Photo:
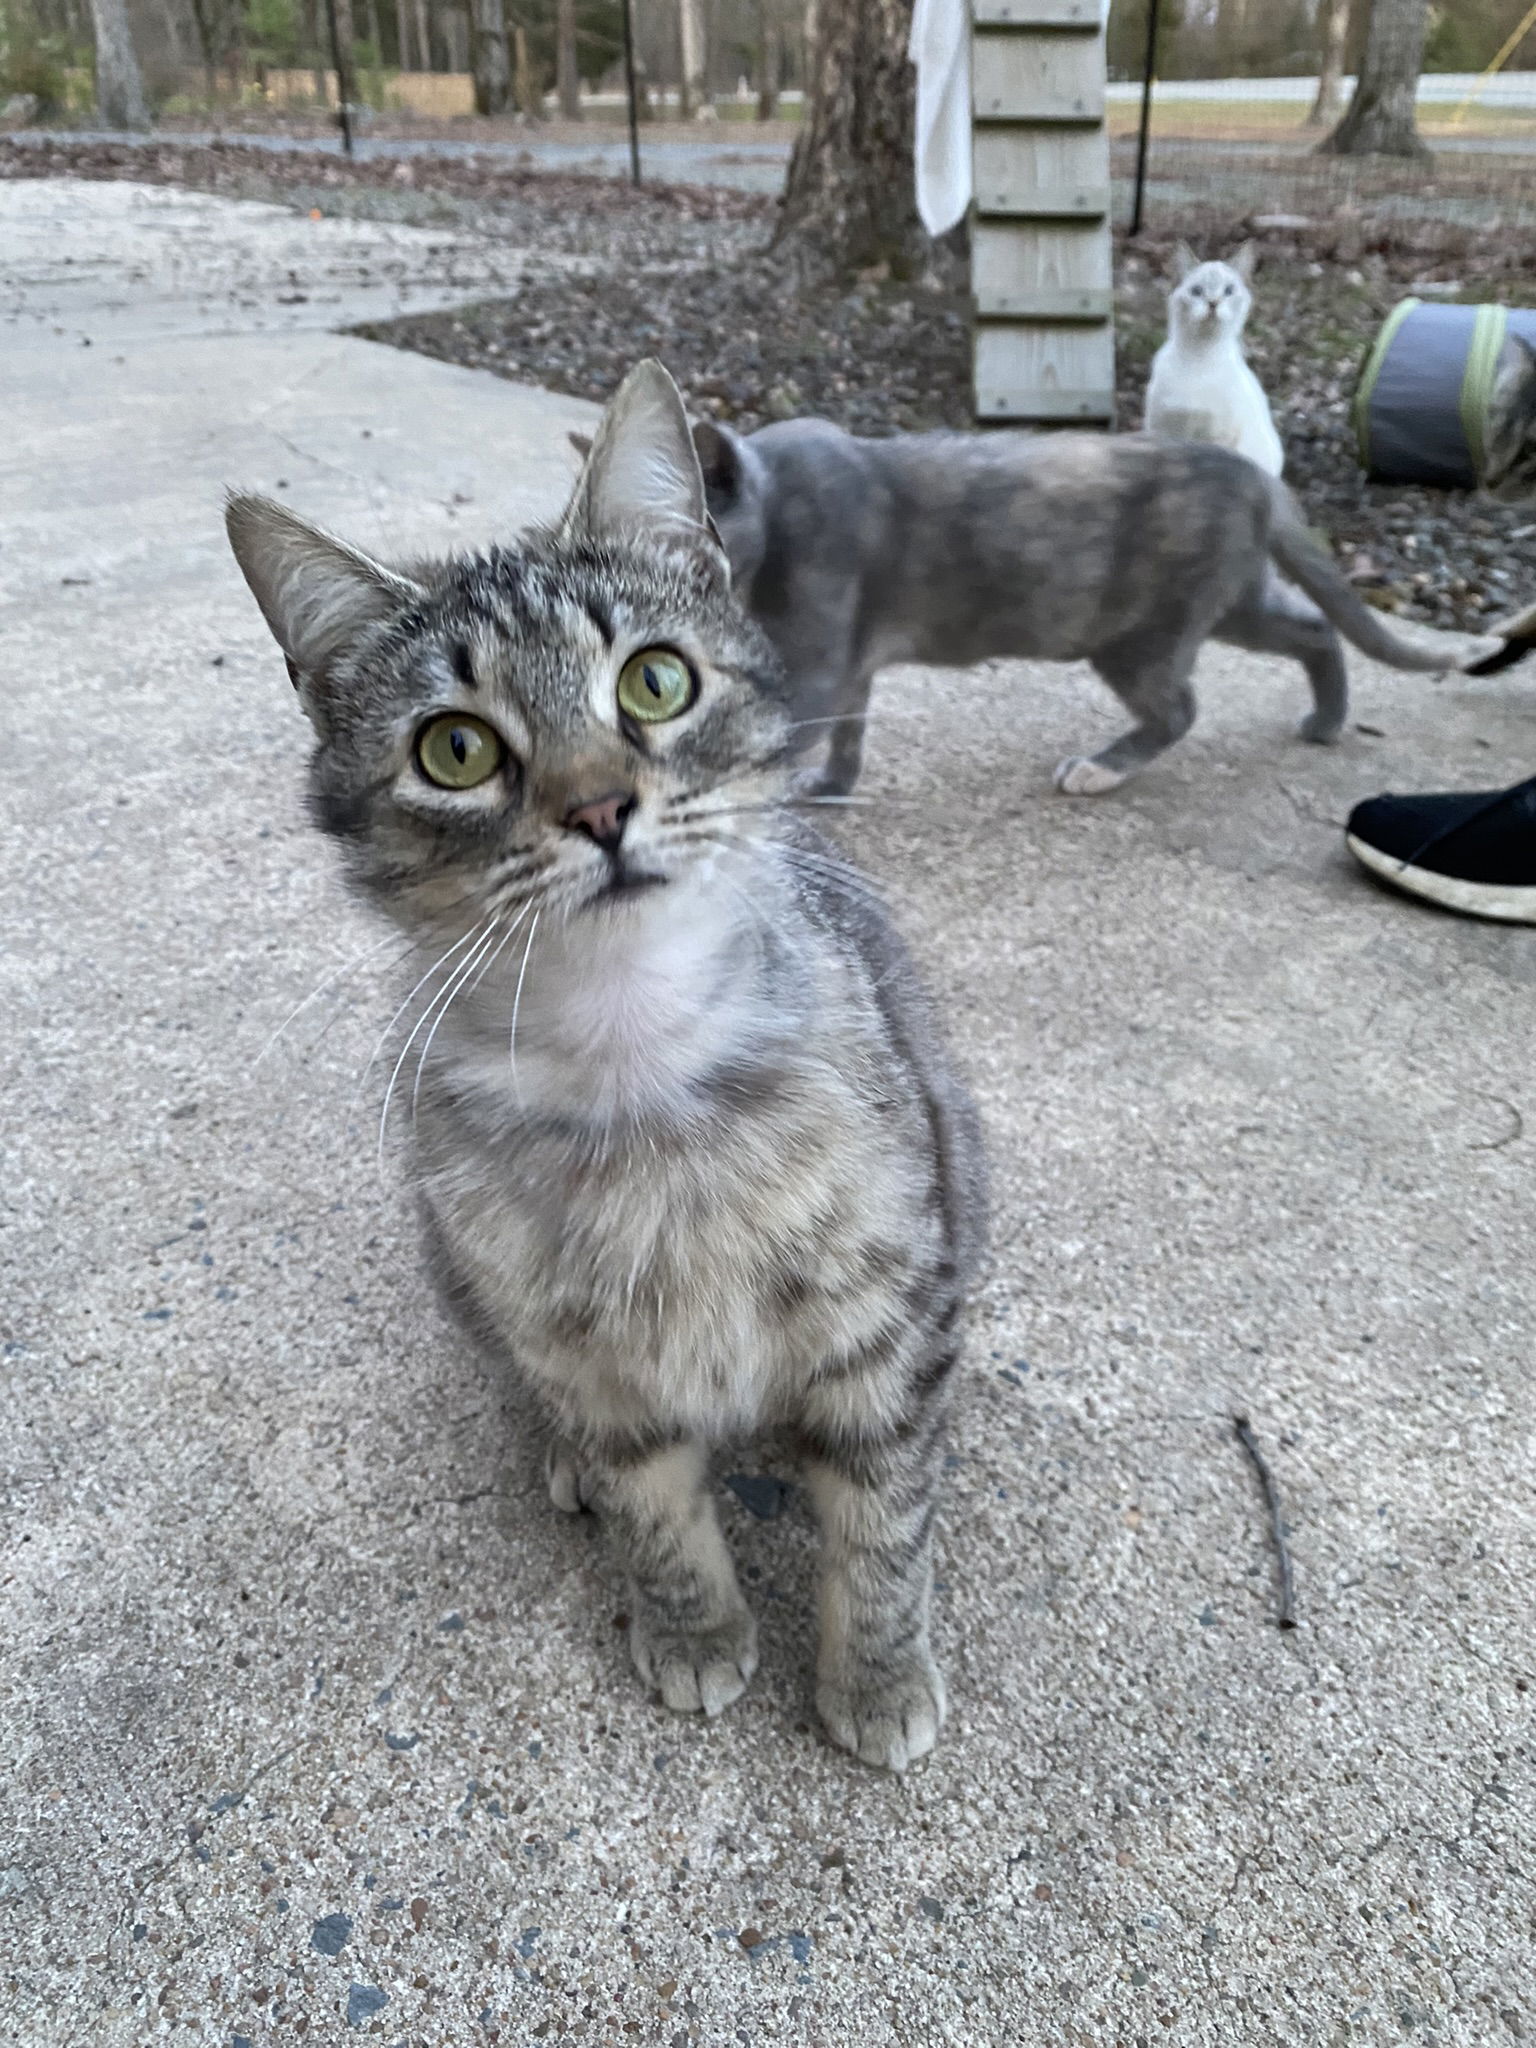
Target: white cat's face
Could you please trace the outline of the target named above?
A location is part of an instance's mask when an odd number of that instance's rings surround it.
[[[1246,248],[1236,265],[1218,261],[1195,263],[1192,256],[1169,300],[1171,318],[1184,333],[1194,338],[1211,339],[1218,335],[1235,336],[1241,333],[1252,304],[1252,296],[1247,284]]]

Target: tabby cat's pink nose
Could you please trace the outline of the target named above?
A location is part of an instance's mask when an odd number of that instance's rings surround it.
[[[561,823],[566,829],[583,832],[606,851],[615,851],[622,841],[625,825],[636,804],[635,796],[626,792],[612,792],[600,798],[574,805],[565,813]]]

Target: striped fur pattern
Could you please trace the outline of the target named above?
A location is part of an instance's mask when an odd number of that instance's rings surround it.
[[[1487,414],[1481,486],[1492,495],[1507,502],[1521,502],[1536,495],[1536,352],[1522,334],[1508,335],[1497,372]]]
[[[927,1631],[935,1503],[965,1296],[981,1250],[982,1174],[974,1114],[947,1067],[913,968],[872,889],[793,807],[789,778],[797,737],[778,659],[734,601],[676,390],[657,365],[641,365],[613,403],[560,528],[440,569],[388,572],[261,500],[234,501],[230,536],[320,734],[311,783],[317,821],[339,841],[352,881],[441,965],[410,1140],[432,1268],[463,1326],[512,1369],[548,1439],[549,1489],[558,1508],[597,1510],[633,1578],[630,1641],[638,1671],[671,1708],[719,1713],[751,1679],[757,1638],[706,1485],[711,1446],[765,1426],[788,1427],[801,1445],[824,1536],[817,1702],[832,1738],[870,1762],[899,1769],[933,1745],[945,1705]],[[464,792],[433,787],[415,757],[416,735],[442,712],[472,714],[501,736],[506,760],[493,780]],[[637,727],[617,710],[616,676],[634,651],[660,646],[684,656],[698,687],[691,708],[667,722]],[[630,805],[617,846],[571,826],[574,813],[617,794]]]

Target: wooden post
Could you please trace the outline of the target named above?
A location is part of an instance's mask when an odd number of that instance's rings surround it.
[[[979,422],[1109,423],[1114,417],[1114,363],[1108,143],[1104,123],[1106,66],[1102,0],[972,0],[974,221],[972,243],[975,412]]]

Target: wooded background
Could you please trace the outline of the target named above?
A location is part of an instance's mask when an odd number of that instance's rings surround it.
[[[88,106],[99,22],[123,11],[151,106],[251,99],[273,74],[305,76],[332,65],[325,0],[0,0],[0,95],[30,93],[42,115]],[[496,113],[510,105],[536,117],[546,96],[562,86],[560,111],[569,119],[580,113],[575,87],[617,89],[622,46],[621,0],[341,0],[352,27],[359,101],[383,104],[389,73],[484,74]],[[817,0],[633,0],[637,50],[647,95],[687,118],[704,102],[737,100],[745,80],[753,114],[773,116],[780,91],[803,89]],[[1372,0],[1163,0],[1157,70],[1161,79],[1301,75],[1318,71],[1325,44],[1336,38],[1343,70],[1357,69]],[[1476,70],[1489,62],[1524,14],[1530,0],[1441,0],[1429,8],[1423,67],[1430,71]],[[1110,79],[1139,78],[1144,60],[1147,0],[1112,0],[1107,38]],[[1506,60],[1510,69],[1536,68],[1535,27]]]
[[[564,84],[562,115],[580,117],[574,86],[619,88],[622,56],[622,0],[343,0],[342,12],[350,15],[358,100],[382,104],[389,73],[503,74],[504,85],[480,111],[499,112],[510,106],[538,116],[545,96]],[[316,99],[322,95],[316,72],[334,68],[325,0],[126,0],[127,22],[150,102],[233,102],[256,96],[273,75],[309,80]],[[667,111],[689,118],[705,99],[736,100],[745,80],[753,114],[775,115],[779,91],[803,86],[808,0],[634,0],[638,65],[648,95],[671,94]],[[103,0],[0,0],[0,95],[31,93],[45,115],[86,104]],[[568,79],[561,79],[561,44],[568,56]]]
[[[1318,72],[1322,42],[1335,9],[1332,0],[1161,0],[1157,73],[1161,79],[1310,75]],[[1528,10],[1531,0],[1444,0],[1430,7],[1423,68],[1430,71],[1477,71],[1489,63]],[[1112,0],[1108,29],[1108,62],[1112,80],[1140,79],[1145,56],[1147,0]],[[1372,0],[1344,0],[1338,11],[1345,20],[1345,71],[1355,71],[1364,43]],[[1535,25],[1507,59],[1508,69],[1536,68]]]

